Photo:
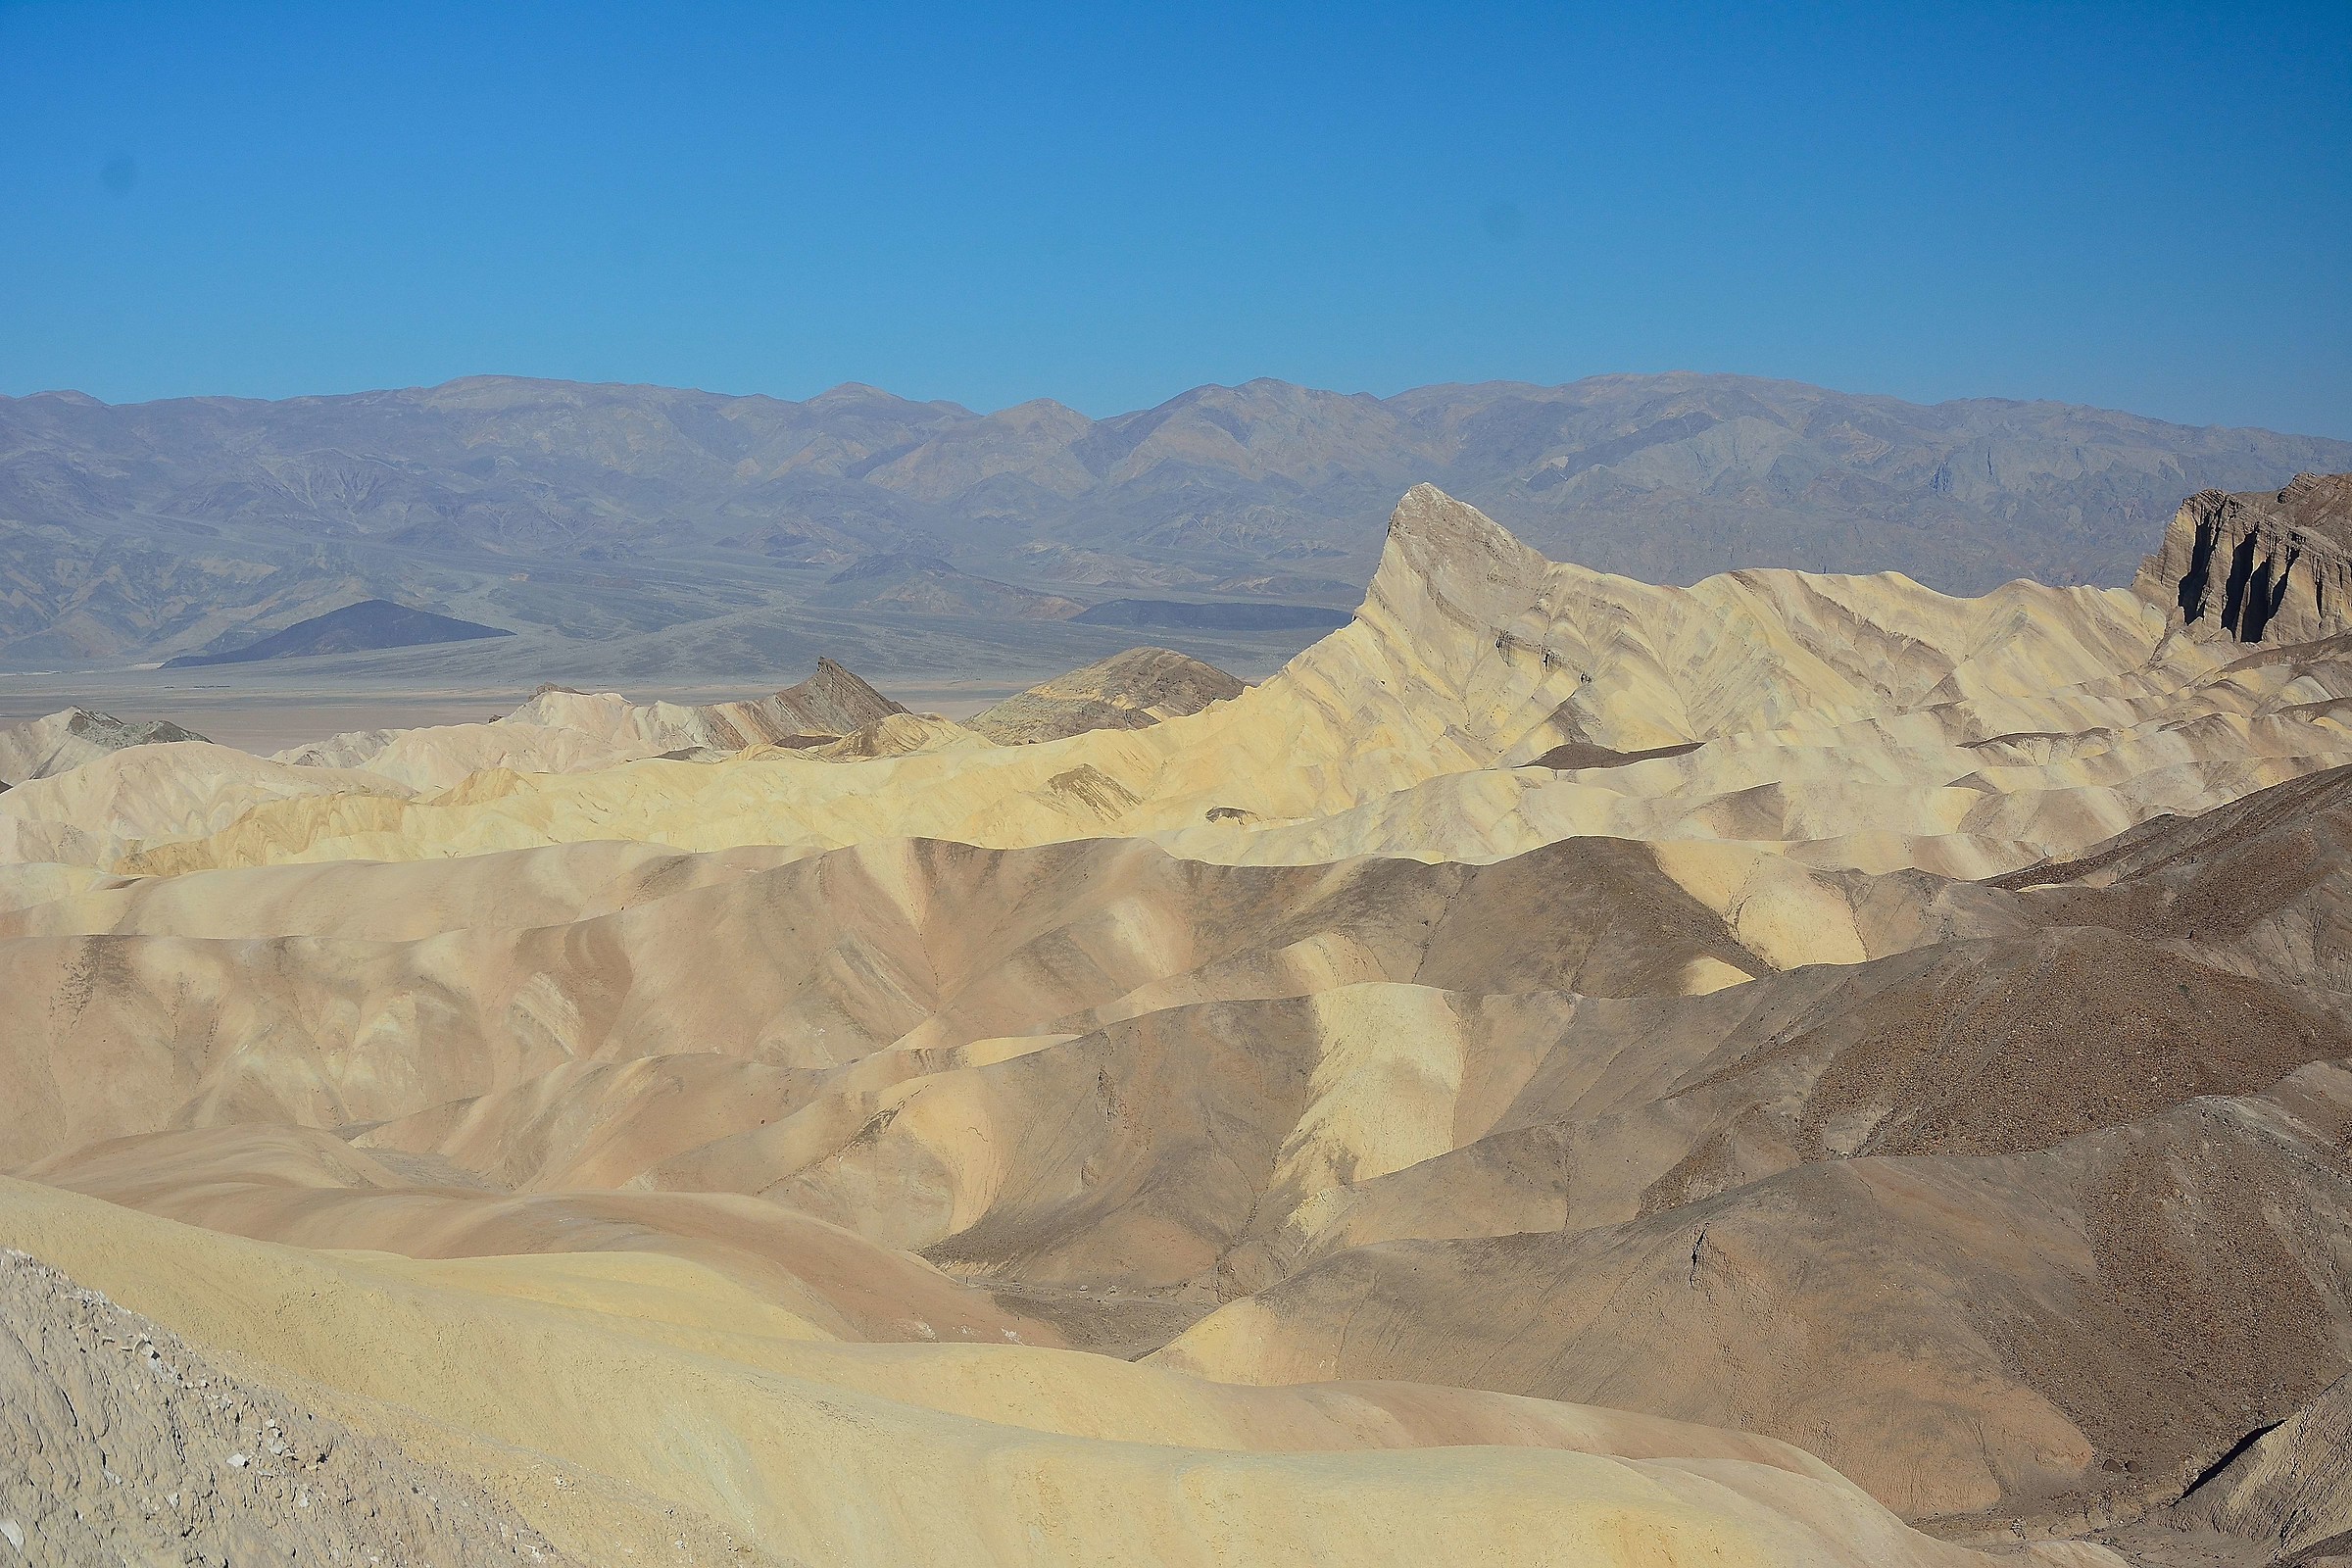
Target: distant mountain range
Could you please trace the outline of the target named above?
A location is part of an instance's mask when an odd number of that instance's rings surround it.
[[[1096,420],[1045,399],[988,415],[851,384],[807,401],[480,376],[430,388],[264,402],[210,397],[113,407],[72,392],[0,401],[0,668],[123,664],[231,647],[354,602],[388,598],[525,634],[506,652],[460,644],[402,652],[403,668],[460,673],[485,658],[623,672],[754,674],[829,647],[878,670],[1097,658],[1116,633],[1073,624],[1091,605],[1116,600],[1349,606],[1378,554],[1387,514],[1407,485],[1428,479],[1474,503],[1552,556],[1667,583],[1753,564],[1830,570],[1900,569],[1945,591],[1978,592],[2014,576],[2123,584],[2184,495],[2277,487],[2298,470],[2352,470],[2352,442],[2167,422],[2064,404],[1971,399],[1929,407],[1778,381],[1682,373],[1597,377],[1553,388],[1504,383],[1428,387],[1382,399],[1263,381],[1192,390],[1154,409]]]

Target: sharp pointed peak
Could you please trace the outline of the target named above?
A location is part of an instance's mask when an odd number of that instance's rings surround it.
[[[1432,483],[1414,484],[1402,497],[1392,514],[1386,543],[1366,600],[1393,603],[1429,596],[1481,615],[1494,596],[1519,593],[1548,570],[1552,564],[1476,508],[1450,496]]]
[[[1409,488],[1394,510],[1389,526],[1390,549],[1401,544],[1416,553],[1433,551],[1446,556],[1463,554],[1506,560],[1517,565],[1529,557],[1539,562],[1544,559],[1479,509],[1448,494],[1426,480]]]

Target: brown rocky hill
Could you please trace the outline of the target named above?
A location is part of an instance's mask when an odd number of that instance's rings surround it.
[[[2352,629],[2352,475],[2303,473],[2275,494],[2201,493],[2182,504],[2157,552],[2145,560],[2133,586],[2142,596],[2176,611],[2191,635],[2234,638],[2243,642],[2306,643]]]

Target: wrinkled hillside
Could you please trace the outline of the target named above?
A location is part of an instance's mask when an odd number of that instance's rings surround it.
[[[550,691],[499,723],[350,738],[267,760],[197,742],[128,747],[0,797],[0,1238],[386,1444],[437,1433],[443,1462],[575,1558],[612,1561],[611,1542],[746,1561],[1070,1562],[1975,1563],[2232,1564],[2334,1543],[2336,1409],[2352,1343],[2352,636],[2249,644],[2195,635],[2141,594],[2020,583],[1955,600],[1907,579],[1746,570],[1673,588],[1545,561],[1476,509],[1423,486],[1402,498],[1364,605],[1270,679],[1180,712],[1012,745],[894,705],[838,668],[760,703],[690,709]],[[1039,688],[1067,709],[1144,701],[1173,657],[1152,652]]]

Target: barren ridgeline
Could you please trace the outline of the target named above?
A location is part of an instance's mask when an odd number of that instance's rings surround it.
[[[1944,592],[1983,593],[2009,579],[2121,584],[2183,494],[2276,489],[2297,471],[2352,468],[2352,442],[2255,429],[2196,428],[2079,405],[1980,399],[1926,406],[1750,376],[1603,375],[1556,387],[1495,382],[1357,397],[1271,380],[1195,388],[1154,407],[1097,420],[1044,398],[987,414],[852,383],[804,401],[482,375],[429,387],[274,401],[197,397],[113,406],[72,392],[0,399],[0,671],[92,671],[172,660],[237,682],[477,687],[537,683],[739,687],[829,653],[872,679],[976,669],[1028,681],[1153,641],[1252,676],[1272,670],[1358,603],[1397,495],[1433,479],[1550,555],[1655,582],[1687,583],[1739,566],[1893,567]]]
[[[1745,570],[1667,587],[1546,561],[1478,511],[1425,485],[1403,495],[1356,613],[1254,686],[1171,650],[1137,650],[1044,683],[963,723],[906,710],[838,664],[766,699],[691,707],[551,689],[498,722],[336,735],[269,758],[86,714],[0,744],[25,761],[0,808],[0,1242],[41,1260],[8,1265],[5,1453],[65,1510],[7,1499],[11,1550],[67,1562],[90,1532],[228,1553],[254,1539],[419,1560],[1025,1563],[1493,1562],[1894,1564],[2320,1561],[2352,1530],[2341,1446],[2352,1334],[2352,671],[2342,479],[2188,502],[2131,590],[2017,582],[1963,600],[1906,578]],[[223,1457],[314,1426],[334,1440],[263,1492]]]

